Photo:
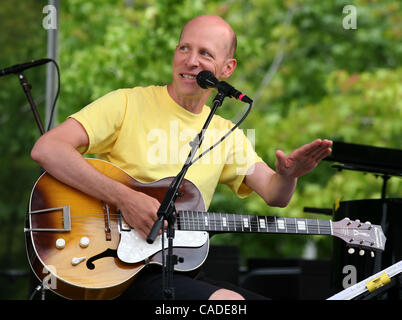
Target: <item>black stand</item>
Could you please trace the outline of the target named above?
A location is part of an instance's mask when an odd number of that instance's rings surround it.
[[[45,131],[42,124],[36,105],[33,99],[30,91],[33,87],[30,85],[25,77],[22,72],[18,74],[18,78],[22,87],[31,107],[31,109],[34,115],[35,120],[42,135],[46,132]]]
[[[33,111],[34,118],[40,131],[40,132],[42,136],[45,132],[43,125],[41,120],[35,103],[33,98],[31,94],[32,85],[28,83],[28,81],[21,71],[18,75],[19,80],[23,90],[31,107],[32,113]],[[30,297],[29,300],[33,300],[33,299],[36,294],[36,293],[41,292],[41,300],[45,300],[46,292],[47,288],[42,284],[41,284],[37,286],[36,287]],[[41,167],[41,172],[45,171]]]
[[[226,94],[219,91],[213,102],[213,107],[201,131],[190,144],[191,150],[181,170],[171,183],[167,191],[158,211],[158,219],[154,224],[147,238],[147,242],[151,244],[153,243],[159,231],[162,229],[162,246],[163,276],[167,281],[163,280],[163,290],[164,298],[168,300],[175,299],[175,293],[172,284],[174,267],[181,259],[174,255],[173,254],[174,224],[176,217],[176,213],[175,204],[176,200],[179,195],[178,190],[188,169],[191,165],[196,152],[199,148],[203,140],[206,129],[210,122],[218,107],[221,106],[226,95]],[[168,252],[165,267],[164,258],[164,246],[163,229],[164,221],[167,221]]]

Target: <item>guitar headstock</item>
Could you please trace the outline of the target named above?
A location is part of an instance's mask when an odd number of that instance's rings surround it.
[[[368,222],[363,223],[358,220],[353,221],[348,218],[345,218],[339,221],[332,222],[333,228],[333,235],[338,237],[342,239],[346,242],[348,246],[353,247],[357,247],[363,249],[368,249],[376,251],[383,251],[385,247],[386,238],[380,225],[373,225]],[[350,251],[349,253],[354,253]]]

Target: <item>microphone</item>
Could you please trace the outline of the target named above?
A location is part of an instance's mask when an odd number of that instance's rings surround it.
[[[45,58],[47,59],[33,60],[33,61],[21,64],[19,64],[0,70],[0,76],[4,76],[10,74],[19,73],[26,69],[44,64],[48,63],[49,62],[53,60],[49,59]]]
[[[199,86],[204,89],[212,88],[216,88],[220,92],[225,94],[226,96],[233,97],[244,102],[251,104],[254,101],[247,96],[236,89],[225,81],[220,81],[214,76],[212,72],[206,70],[199,72],[196,78]]]

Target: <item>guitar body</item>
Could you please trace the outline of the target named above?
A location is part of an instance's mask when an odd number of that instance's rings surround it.
[[[57,294],[70,299],[111,299],[120,295],[133,282],[140,271],[148,264],[162,264],[162,237],[158,236],[152,244],[148,244],[136,231],[126,224],[123,217],[116,208],[60,182],[45,172],[35,184],[31,195],[25,230],[28,259],[34,273],[44,286]],[[175,205],[177,213],[173,243],[173,254],[181,258],[174,267],[176,271],[187,272],[197,270],[203,263],[208,255],[209,245],[209,233],[226,232],[242,232],[300,234],[311,235],[315,234],[336,236],[344,240],[348,246],[383,252],[386,240],[381,226],[351,220],[346,218],[340,221],[238,214],[206,212],[202,195],[195,185],[187,180],[183,180]],[[105,175],[134,189],[162,201],[173,178],[166,178],[150,183],[139,182],[119,168],[106,161],[91,159],[86,159],[90,164]],[[165,250],[169,247],[165,236]]]
[[[118,250],[123,232],[125,240],[124,251],[136,250],[136,247],[126,242],[135,237],[135,230],[121,230],[125,222],[117,209],[87,195],[60,182],[45,172],[35,184],[31,195],[25,230],[27,255],[31,267],[37,278],[51,290],[57,294],[70,299],[111,299],[120,295],[133,281],[138,273],[149,263],[162,264],[162,254],[160,250],[139,261],[127,263],[119,259]],[[122,170],[108,162],[94,159],[86,159],[90,164],[105,175],[138,191],[143,192],[161,201],[172,179],[167,178],[151,183],[138,182]],[[208,253],[209,240],[198,246],[189,248],[180,246],[173,249],[174,254],[184,258],[184,264],[177,264],[177,270],[182,271],[194,270],[204,262]],[[205,210],[203,199],[198,189],[189,180],[184,180],[179,191],[185,195],[177,198],[176,209],[181,210],[190,208],[194,210]],[[82,244],[83,238],[89,238],[89,245]],[[144,248],[146,248],[146,240],[140,240]],[[73,258],[79,258],[77,264]]]

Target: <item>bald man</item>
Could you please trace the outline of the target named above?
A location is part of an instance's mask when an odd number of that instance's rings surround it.
[[[237,62],[234,56],[236,48],[236,35],[228,23],[218,16],[204,15],[192,19],[184,27],[174,54],[172,66],[172,82],[166,86],[139,87],[116,90],[93,102],[41,137],[34,146],[31,155],[47,172],[62,182],[120,209],[127,223],[145,239],[157,218],[158,200],[128,187],[103,175],[84,160],[83,153],[97,153],[100,158],[114,163],[138,180],[145,183],[155,181],[167,176],[176,176],[183,164],[183,155],[187,155],[189,150],[188,144],[201,129],[210,110],[205,104],[212,91],[200,88],[196,81],[197,74],[204,70],[210,71],[219,79],[229,78],[236,68]],[[207,210],[217,183],[227,184],[239,197],[245,197],[254,191],[262,197],[268,205],[284,207],[288,204],[294,191],[298,178],[315,168],[319,162],[331,152],[331,141],[318,139],[295,150],[287,156],[281,151],[277,151],[276,171],[272,169],[253,151],[248,153],[246,161],[225,161],[243,150],[227,146],[219,150],[223,156],[220,161],[193,164],[185,178],[193,182],[200,190]],[[263,298],[238,288],[193,279],[181,274],[174,274],[175,299],[257,299]],[[132,286],[123,297],[138,299],[162,299],[161,282],[161,270],[150,267],[138,275]],[[231,122],[215,115],[210,125],[213,130],[224,133],[233,126]],[[240,146],[250,146],[250,142],[240,133]]]

